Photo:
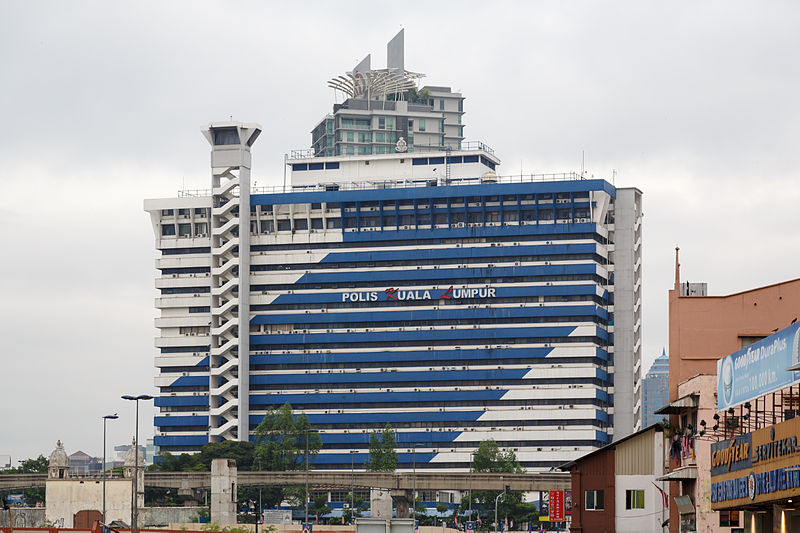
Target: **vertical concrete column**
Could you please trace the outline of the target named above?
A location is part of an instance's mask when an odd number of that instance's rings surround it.
[[[237,475],[237,468],[235,460],[231,459],[213,459],[211,466],[211,521],[223,525],[236,523]]]
[[[374,518],[392,519],[392,498],[389,490],[372,488],[370,491],[370,516]]]
[[[409,518],[409,504],[412,500],[413,496],[411,491],[405,490],[392,490],[391,496],[395,504],[397,518]]]

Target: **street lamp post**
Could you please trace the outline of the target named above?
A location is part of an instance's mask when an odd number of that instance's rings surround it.
[[[505,489],[502,493],[498,494],[498,495],[495,499],[495,533],[497,533],[498,527],[499,526],[498,519],[498,502],[499,498],[505,494]]]
[[[138,396],[126,395],[121,396],[122,399],[127,400],[134,401],[136,406],[135,409],[135,422],[134,451],[134,464],[133,487],[133,497],[131,514],[132,526],[132,533],[138,533],[138,467],[138,448],[139,444],[138,437],[138,424],[139,400],[152,400],[153,396],[143,394]]]
[[[350,505],[351,509],[351,520],[355,516],[354,509],[354,502],[355,498],[354,489],[354,457],[358,450],[350,450],[351,458],[351,501]]]
[[[304,520],[307,525],[308,523],[308,511],[309,489],[309,446],[309,434],[313,432],[317,433],[318,431],[310,428],[306,430],[305,466],[306,467],[305,484],[305,497]]]
[[[412,450],[413,474],[413,492],[412,496],[413,516],[415,520],[417,516],[416,503],[416,459],[415,461],[416,450],[422,443],[414,443]]]
[[[106,415],[102,417],[103,421],[103,446],[102,483],[103,498],[102,509],[102,520],[103,524],[106,524],[106,424],[108,420],[114,420],[119,418],[116,413],[112,415]]]
[[[471,486],[473,466],[473,462],[476,452],[470,452],[469,476],[469,487],[468,491],[469,505],[469,520],[472,521],[472,503]]]

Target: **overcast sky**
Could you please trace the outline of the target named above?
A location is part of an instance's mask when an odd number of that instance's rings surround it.
[[[265,128],[253,150],[253,174],[259,185],[281,184],[283,153],[310,145],[310,129],[330,110],[335,97],[325,83],[372,52],[374,69],[385,67],[385,43],[404,26],[407,69],[428,74],[423,83],[451,86],[465,95],[465,137],[492,145],[503,162],[498,173],[579,171],[583,150],[589,173],[644,192],[644,369],[668,342],[667,292],[673,281],[674,246],[680,245],[684,280],[708,282],[711,294],[725,294],[798,277],[800,261],[798,222],[800,158],[800,5],[796,2],[411,2],[29,2],[0,0],[0,449],[17,460],[50,452],[61,438],[69,454],[79,449],[96,456],[102,452],[102,415],[119,411],[121,418],[109,424],[109,446],[131,441],[134,408],[120,394],[154,393],[154,240],[142,199],[176,195],[177,189],[209,187],[209,148],[198,128],[212,120],[258,121]],[[153,436],[151,407],[142,410],[141,439]]]

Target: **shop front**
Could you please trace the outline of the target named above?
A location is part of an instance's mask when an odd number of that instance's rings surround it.
[[[713,443],[711,447],[711,507],[730,519],[740,520],[744,531],[751,533],[793,532],[800,531],[800,452],[800,418],[793,418],[779,423]]]

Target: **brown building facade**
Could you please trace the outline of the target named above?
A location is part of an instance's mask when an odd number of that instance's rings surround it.
[[[675,284],[669,295],[669,400],[679,404],[689,399],[698,402],[700,393],[684,397],[679,392],[679,384],[685,384],[698,375],[716,376],[717,360],[790,325],[800,314],[800,278],[724,296],[707,296],[706,284],[681,282],[678,249],[676,249]],[[670,533],[680,533],[681,516],[676,505],[670,505]],[[702,521],[698,515],[697,531],[706,531],[705,527],[710,527],[709,531],[719,531],[719,526],[711,526],[717,517],[709,517]],[[670,501],[684,493],[677,482],[670,482]],[[706,402],[711,405],[695,405],[694,409],[716,409],[716,400]],[[685,430],[678,416],[672,415],[670,424]],[[670,470],[674,471],[681,466],[674,461],[670,461]],[[692,424],[696,433],[699,419]],[[697,489],[706,491],[705,486]],[[699,503],[695,498],[694,505]]]

